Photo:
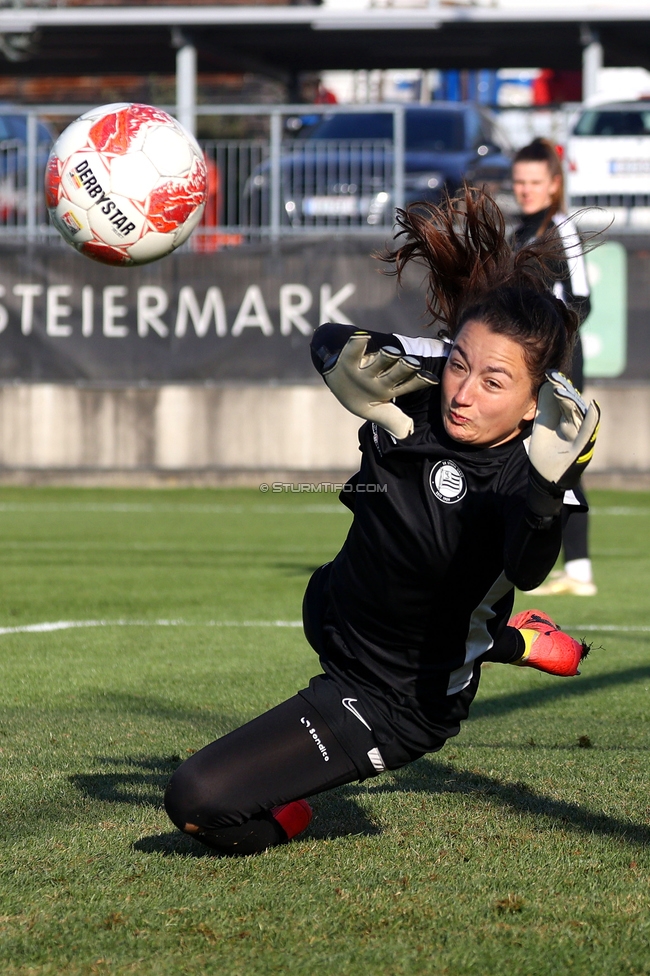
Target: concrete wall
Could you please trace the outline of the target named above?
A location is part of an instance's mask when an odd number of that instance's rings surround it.
[[[4,480],[49,480],[46,473],[124,474],[149,473],[153,476],[191,471],[223,475],[249,472],[352,471],[358,462],[357,431],[360,422],[341,407],[324,385],[268,386],[235,384],[219,386],[181,385],[99,388],[54,384],[0,385],[0,477]]]
[[[588,388],[586,392],[598,401],[602,410],[602,425],[590,470],[594,473],[611,471],[630,472],[650,472],[650,384],[640,385],[630,385],[616,387],[607,386]]]
[[[266,476],[274,480],[320,472],[342,474],[353,471],[358,464],[357,435],[359,421],[345,411],[323,385],[178,385],[102,388],[55,384],[0,385],[0,480],[5,483],[68,482],[103,484],[178,481],[201,483],[255,483]],[[597,397],[603,410],[602,430],[591,470],[592,475],[618,472],[622,478],[650,474],[650,385],[601,386],[587,392]]]

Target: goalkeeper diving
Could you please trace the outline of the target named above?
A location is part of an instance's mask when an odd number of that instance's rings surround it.
[[[575,676],[588,648],[535,609],[512,616],[515,587],[531,591],[547,577],[560,551],[563,519],[586,508],[577,484],[592,455],[599,424],[599,406],[585,402],[565,376],[578,326],[578,315],[551,292],[557,258],[557,241],[540,238],[514,252],[508,243],[502,215],[487,194],[467,188],[459,199],[412,206],[398,215],[403,240],[387,258],[399,276],[411,261],[424,265],[428,275],[427,305],[432,322],[444,327],[435,338],[409,338],[327,323],[314,332],[312,361],[333,395],[360,419],[360,468],[340,497],[354,515],[342,550],[311,576],[303,603],[304,631],[323,669],[293,697],[192,755],[174,773],[164,798],[169,816],[180,829],[222,854],[251,854],[288,841],[306,828],[312,813],[305,797],[399,768],[444,746],[468,716],[485,661],[530,667],[559,676]]]

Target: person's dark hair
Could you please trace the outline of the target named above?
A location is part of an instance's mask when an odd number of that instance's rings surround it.
[[[381,260],[395,265],[392,272],[400,279],[407,264],[414,260],[428,270],[427,307],[433,323],[444,325],[444,333],[453,339],[469,319],[481,320],[494,332],[512,338],[521,345],[534,389],[541,385],[548,369],[568,369],[579,322],[578,315],[552,294],[551,290],[559,259],[564,257],[562,241],[547,235],[528,244],[515,253],[508,242],[504,218],[496,203],[485,191],[467,187],[457,198],[445,197],[441,204],[417,203],[397,212],[397,223],[401,229],[396,236],[407,238],[395,251],[380,255]]]
[[[560,212],[564,212],[566,208],[565,199],[564,174],[561,159],[555,147],[549,140],[542,138],[536,138],[529,144],[518,150],[513,159],[513,166],[520,162],[542,162],[546,164],[552,178],[560,177],[556,191],[552,194],[549,212],[543,225],[537,233],[540,237],[549,225],[553,216]]]

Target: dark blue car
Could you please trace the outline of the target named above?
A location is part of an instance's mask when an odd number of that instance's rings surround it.
[[[0,105],[0,226],[7,225],[13,226],[23,221],[27,208],[26,190],[27,184],[27,116],[17,114],[3,114]],[[43,175],[49,151],[53,141],[53,135],[47,126],[39,121],[36,128],[36,141],[37,193],[42,194]]]
[[[280,163],[282,222],[296,226],[376,226],[393,224],[394,186],[393,115],[385,112],[331,114],[310,131],[307,136],[285,145]],[[511,162],[507,148],[494,120],[486,110],[471,104],[436,103],[428,105],[407,106],[405,110],[405,132],[404,185],[405,203],[423,200],[437,201],[444,189],[454,192],[465,180],[497,191],[509,181]],[[245,193],[261,223],[268,219],[271,169],[268,160],[253,173],[247,184]]]

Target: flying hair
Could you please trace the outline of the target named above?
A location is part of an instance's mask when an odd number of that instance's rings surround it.
[[[566,266],[566,253],[559,235],[545,235],[530,242],[515,253],[508,240],[505,221],[499,208],[488,192],[466,185],[457,197],[444,196],[440,204],[416,203],[397,211],[396,221],[400,229],[395,239],[405,238],[395,250],[377,257],[394,266],[391,272],[401,280],[405,268],[411,262],[424,266],[428,273],[426,303],[432,325],[437,323],[443,326],[443,333],[453,339],[469,318],[482,320],[493,332],[509,336],[521,343],[534,387],[540,386],[548,369],[567,369],[579,323],[578,315],[551,293],[552,283],[558,279],[558,268]]]

